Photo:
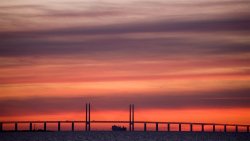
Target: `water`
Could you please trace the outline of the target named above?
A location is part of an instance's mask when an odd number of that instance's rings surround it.
[[[0,133],[0,141],[250,141],[250,133],[213,133],[205,132],[207,133],[195,132],[136,132],[127,132],[97,131],[92,131],[90,132],[4,132]]]

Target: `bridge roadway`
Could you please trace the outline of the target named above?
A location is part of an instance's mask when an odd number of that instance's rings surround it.
[[[19,130],[18,129],[18,125],[21,124],[29,124],[29,131],[33,131],[32,125],[38,123],[42,123],[43,125],[43,130],[46,131],[47,131],[47,124],[52,123],[57,123],[58,130],[56,131],[61,131],[61,124],[66,123],[71,123],[71,131],[75,131],[75,123],[85,123],[86,125],[92,123],[109,124],[107,123],[113,124],[117,123],[130,124],[133,122],[133,124],[143,124],[144,126],[144,130],[142,131],[147,131],[147,125],[150,124],[155,124],[155,131],[159,131],[159,127],[160,123],[161,125],[163,124],[167,125],[167,130],[165,131],[171,131],[171,125],[178,125],[178,131],[183,131],[182,128],[183,125],[189,125],[190,128],[189,129],[190,132],[194,131],[193,128],[194,124],[196,126],[200,126],[201,128],[200,132],[205,132],[205,126],[209,126],[212,127],[212,132],[217,132],[216,127],[219,126],[223,126],[223,128],[224,132],[228,132],[227,128],[230,127],[234,127],[235,130],[233,132],[239,132],[239,128],[241,128],[241,132],[249,132],[250,125],[236,124],[230,124],[210,123],[202,123],[182,122],[166,122],[148,121],[102,121],[98,120],[84,121],[71,121],[65,120],[67,121],[0,121],[0,132],[7,131],[3,128],[5,124],[10,124],[14,125],[14,127],[13,131],[21,131]],[[134,128],[133,128],[129,130],[134,132]],[[232,132],[233,131],[231,129],[230,132]],[[89,130],[87,131],[90,131],[90,127]]]

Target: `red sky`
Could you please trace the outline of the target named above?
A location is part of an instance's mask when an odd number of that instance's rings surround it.
[[[136,107],[135,120],[164,121],[209,122],[250,124],[250,43],[250,23],[249,2],[243,0],[239,1],[227,0],[221,1],[213,0],[209,1],[193,0],[186,1],[170,0],[134,0],[118,1],[112,0],[102,1],[92,0],[83,1],[79,0],[69,1],[65,0],[55,1],[46,0],[40,1],[22,0],[18,1],[1,1],[0,6],[0,120],[84,120],[84,106],[85,102],[91,102],[93,109],[93,120],[128,120],[128,105],[134,103]]]

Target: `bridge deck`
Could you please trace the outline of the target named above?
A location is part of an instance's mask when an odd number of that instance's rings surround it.
[[[224,130],[224,132],[227,132],[227,128],[228,126],[233,127],[235,127],[235,132],[238,132],[239,127],[244,127],[244,131],[247,132],[249,132],[250,125],[236,124],[230,124],[212,123],[202,123],[184,122],[171,122],[153,121],[133,121],[133,123],[138,124],[144,124],[144,131],[147,131],[147,125],[150,124],[155,124],[156,128],[155,127],[155,131],[158,131],[158,125],[161,124],[165,124],[168,126],[168,130],[166,131],[170,131],[170,126],[173,125],[179,125],[179,130],[177,131],[182,131],[182,125],[189,125],[190,127],[189,131],[193,131],[193,126],[201,126],[201,131],[204,132],[204,126],[211,126],[213,127],[212,131],[215,132],[216,132],[216,126],[223,126]],[[11,124],[15,125],[14,127],[14,131],[19,131],[18,128],[18,124],[30,124],[30,126],[29,130],[32,131],[32,125],[35,124],[40,123],[44,124],[44,131],[46,131],[47,124],[52,123],[56,123],[58,127],[58,130],[56,131],[60,131],[61,124],[67,123],[71,123],[72,125],[72,131],[74,131],[74,124],[77,123],[83,123],[88,124],[92,123],[109,124],[107,123],[113,124],[117,123],[126,124],[130,124],[130,121],[104,121],[98,120],[84,121],[86,120],[78,121],[73,121],[65,120],[67,121],[60,120],[62,121],[0,121],[0,131],[6,131],[3,129],[3,125],[7,124]]]

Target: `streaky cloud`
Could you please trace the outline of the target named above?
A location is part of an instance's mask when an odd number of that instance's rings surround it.
[[[141,56],[154,55],[164,56],[179,55],[211,54],[229,54],[248,53],[250,52],[249,43],[225,42],[219,40],[212,42],[209,40],[199,41],[195,40],[195,37],[191,38],[191,40],[183,37],[174,37],[146,39],[120,38],[115,37],[111,37],[107,39],[96,39],[87,41],[83,41],[79,40],[78,41],[64,40],[47,40],[42,38],[38,38],[10,39],[0,39],[0,56],[33,56],[40,55],[44,56],[55,55],[69,55],[79,54],[87,56],[90,56],[99,52],[100,56],[107,57],[113,54],[113,57],[118,56],[126,56],[137,55]]]
[[[126,33],[153,32],[207,32],[230,31],[250,31],[250,21],[249,14],[244,14],[242,15],[234,15],[231,17],[221,18],[217,18],[205,20],[206,19],[188,20],[165,20],[146,22],[128,23],[108,25],[104,26],[84,27],[74,27],[58,29],[38,31],[14,32],[0,32],[0,37],[26,37],[24,36],[31,37],[43,36],[70,35],[83,35],[118,34]]]
[[[239,90],[223,91],[197,92],[182,94],[175,93],[171,94],[159,94],[129,95],[130,96],[122,95],[117,95],[95,96],[73,97],[37,97],[22,99],[12,99],[0,100],[0,115],[3,116],[24,115],[57,113],[66,112],[81,112],[85,102],[91,102],[96,110],[127,110],[127,104],[134,103],[138,109],[166,109],[164,110],[173,109],[205,109],[214,108],[218,109],[225,108],[250,108],[250,102],[249,104],[250,97],[249,95],[250,89],[237,89]]]

